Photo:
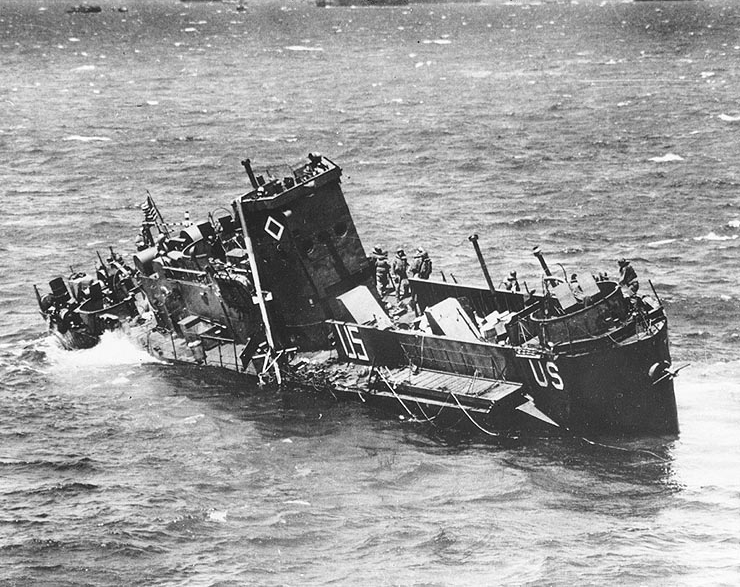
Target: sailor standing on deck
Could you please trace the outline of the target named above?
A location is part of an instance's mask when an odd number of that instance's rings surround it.
[[[639,288],[639,283],[636,272],[628,260],[621,258],[618,261],[620,278],[619,279],[619,285],[629,290],[632,296],[636,295]]]
[[[392,274],[395,285],[395,288],[397,300],[407,296],[409,292],[408,272],[409,264],[404,250],[399,248],[392,262]]]
[[[412,275],[417,277],[420,279],[429,279],[432,272],[432,262],[426,251],[419,246],[414,256],[414,262],[411,268]]]
[[[382,250],[382,246],[378,245],[373,248],[372,255],[375,267],[376,283],[376,288],[379,294],[382,295],[393,288],[390,277],[391,267],[387,257],[387,252]]]

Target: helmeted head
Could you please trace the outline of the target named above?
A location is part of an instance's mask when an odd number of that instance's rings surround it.
[[[629,264],[629,261],[624,258],[619,258],[618,261],[617,260],[619,266],[621,267],[625,266]]]
[[[375,255],[382,255],[383,253],[383,251],[381,245],[376,245],[373,249],[372,254]]]
[[[511,281],[513,281],[517,279],[517,272],[515,271],[511,271],[508,278]]]
[[[573,273],[571,276],[570,281],[573,282],[577,281],[577,274]]]
[[[399,248],[396,253],[398,257],[406,257],[404,249],[400,248]]]

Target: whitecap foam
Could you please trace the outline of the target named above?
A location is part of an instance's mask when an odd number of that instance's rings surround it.
[[[657,247],[676,242],[677,239],[665,239],[648,243],[648,246],[653,247]]]
[[[723,113],[723,114],[718,115],[718,118],[723,121],[728,122],[736,122],[740,121],[740,115],[735,116],[729,115]]]
[[[293,45],[285,47],[286,50],[293,51],[316,52],[322,52],[325,50],[320,47],[310,47],[302,45]]]
[[[112,139],[108,137],[96,136],[87,136],[75,135],[71,135],[62,139],[64,141],[94,142],[108,142],[112,140]]]
[[[738,238],[738,235],[719,235],[713,232],[711,232],[704,236],[694,237],[694,241],[700,241],[704,240],[709,241],[719,241],[734,240]]]
[[[125,385],[129,383],[130,383],[130,379],[123,375],[121,375],[110,381],[110,385]]]
[[[209,519],[213,521],[221,522],[225,522],[228,512],[226,511],[215,511],[215,510],[209,513]]]
[[[667,153],[667,154],[650,158],[649,160],[653,162],[657,162],[661,163],[666,162],[676,162],[685,160],[681,156],[671,153]]]
[[[107,332],[102,335],[99,343],[92,348],[70,351],[63,349],[59,344],[54,336],[50,335],[44,349],[51,363],[64,368],[99,367],[123,365],[135,365],[149,363],[158,363],[162,362],[150,355],[143,349],[137,345],[122,332]]]

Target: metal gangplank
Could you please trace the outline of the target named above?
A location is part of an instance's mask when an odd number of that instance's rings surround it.
[[[373,387],[376,394],[387,394],[403,401],[470,410],[481,413],[490,413],[494,408],[503,407],[513,409],[527,401],[521,391],[522,383],[460,374],[421,369],[412,366],[407,368],[374,370],[379,383]]]

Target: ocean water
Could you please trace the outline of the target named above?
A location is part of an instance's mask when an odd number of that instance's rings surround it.
[[[0,585],[222,585],[737,585],[740,581],[740,346],[739,253],[740,5],[730,0],[625,3],[609,1],[424,4],[384,8],[317,8],[307,1],[256,0],[240,12],[232,3],[183,3],[172,0],[102,0],[99,14],[67,14],[72,1],[4,0],[0,4],[0,276]],[[92,351],[63,352],[45,332],[31,287],[74,268],[91,268],[97,251],[132,251],[147,189],[170,221],[204,217],[247,189],[242,158],[272,169],[298,160],[316,150],[343,166],[345,193],[366,247],[424,246],[447,276],[483,282],[467,235],[477,233],[495,281],[515,268],[531,287],[540,284],[532,247],[539,244],[552,266],[567,272],[615,270],[617,257],[631,258],[646,291],[652,284],[667,307],[675,365],[684,366],[676,382],[681,434],[675,439],[473,438],[400,420],[301,390],[267,391],[233,375],[157,363],[122,337],[111,335]]]

